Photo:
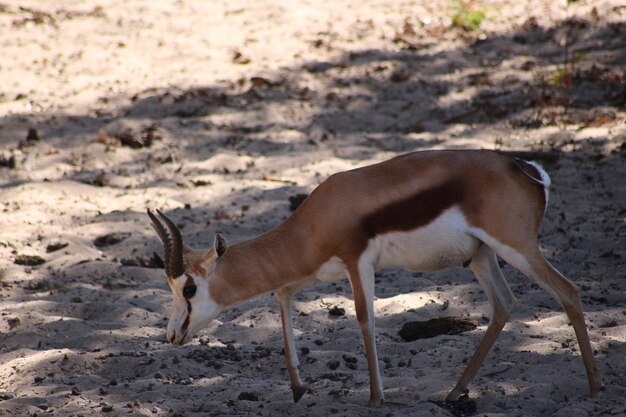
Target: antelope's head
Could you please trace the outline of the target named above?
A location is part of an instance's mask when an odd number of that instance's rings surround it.
[[[164,267],[173,296],[173,305],[167,328],[167,338],[169,342],[179,345],[189,342],[198,331],[210,323],[221,311],[222,307],[211,298],[209,288],[211,278],[214,274],[217,260],[226,251],[227,243],[221,235],[216,235],[214,248],[208,250],[195,250],[184,244],[179,229],[170,219],[157,209],[156,211],[163,223],[148,208],[147,212],[150,217],[153,226],[164,246]]]

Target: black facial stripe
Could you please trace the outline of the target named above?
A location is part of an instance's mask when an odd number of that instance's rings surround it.
[[[191,301],[188,300],[193,297],[196,293],[196,285],[193,279],[190,274],[184,274],[187,278],[183,287],[183,296],[187,302],[187,315],[180,330],[183,334],[187,332],[187,328],[189,327],[189,317],[191,317]]]
[[[186,273],[186,278],[187,278],[183,288],[183,296],[185,297],[187,304],[187,315],[183,324],[180,331],[184,334],[186,333],[190,322],[190,316],[192,312],[192,306],[190,300],[195,294],[197,288],[192,277]]]
[[[186,333],[187,330],[189,325],[191,312],[192,312],[192,308],[191,304],[188,299],[187,302],[187,315],[181,329],[182,334]]]

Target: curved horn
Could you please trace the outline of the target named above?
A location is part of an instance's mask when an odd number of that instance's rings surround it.
[[[157,213],[163,218],[170,232],[172,244],[172,250],[170,258],[170,275],[174,278],[178,277],[184,273],[183,250],[183,243],[181,234],[177,226],[166,216],[159,210],[157,209]]]
[[[169,234],[157,218],[151,211],[150,209],[147,209],[147,213],[151,219],[153,228],[154,228],[163,244],[164,248],[164,268],[167,275],[171,277],[170,268],[170,263],[172,248],[172,240]]]

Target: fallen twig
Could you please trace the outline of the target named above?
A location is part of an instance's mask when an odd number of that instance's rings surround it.
[[[298,184],[294,181],[289,180],[285,180],[277,178],[270,177],[266,175],[263,175],[262,178],[263,181],[284,183],[291,185],[296,185]]]

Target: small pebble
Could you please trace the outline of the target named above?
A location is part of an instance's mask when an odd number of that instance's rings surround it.
[[[9,400],[14,398],[14,394],[6,392],[0,392],[0,399],[3,400]]]
[[[344,316],[345,314],[345,309],[337,306],[333,306],[328,312],[329,315],[338,317],[339,316]]]
[[[31,129],[28,129],[26,140],[29,141],[39,141],[40,139],[37,129],[33,128],[29,128]]]

